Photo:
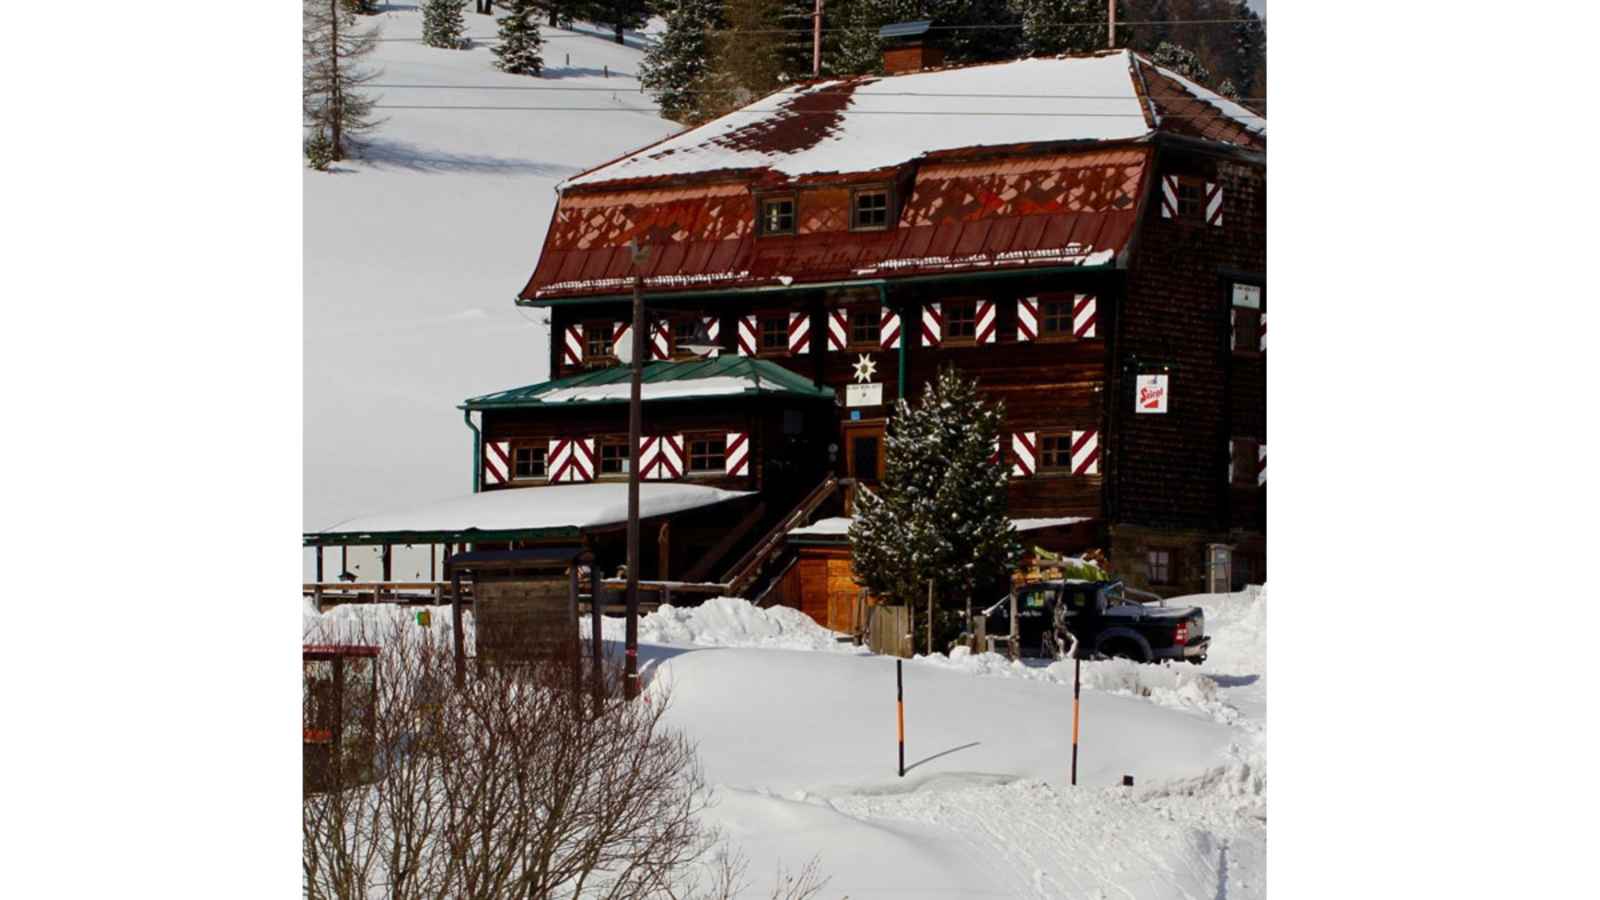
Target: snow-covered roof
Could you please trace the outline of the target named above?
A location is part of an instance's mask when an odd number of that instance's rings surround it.
[[[1265,118],[1125,49],[1091,55],[1041,58],[883,76],[870,76],[817,82],[784,89],[705,124],[569,179],[566,186],[744,170],[765,170],[790,177],[880,170],[944,151],[1038,143],[1120,141],[1142,138],[1161,128],[1161,106],[1181,99],[1185,109],[1169,113],[1175,119],[1224,119],[1251,134],[1265,137]],[[1159,90],[1149,88],[1144,73],[1172,79]]]
[[[835,396],[834,389],[823,387],[768,360],[727,354],[715,358],[649,362],[642,369],[641,399],[645,401],[741,395],[786,394],[832,400]],[[519,408],[581,403],[625,403],[631,394],[631,367],[613,366],[470,399],[463,404],[466,409]]]
[[[599,483],[569,484],[485,491],[404,510],[355,517],[305,536],[309,543],[349,543],[360,536],[458,534],[470,541],[470,532],[570,532],[574,536],[582,530],[627,522],[627,484],[622,482]],[[646,482],[640,485],[640,518],[663,516],[727,501],[750,493],[691,484]]]
[[[846,534],[853,519],[848,517],[831,517],[818,520],[808,525],[791,529],[789,535],[841,536]],[[1012,524],[1018,532],[1026,532],[1076,524],[1091,520],[1086,517],[1063,517],[1061,518],[1029,518],[1011,519]]]

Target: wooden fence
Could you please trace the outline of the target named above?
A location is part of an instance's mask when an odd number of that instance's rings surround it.
[[[910,658],[913,654],[912,624],[909,607],[879,604],[868,607],[866,631],[868,647],[875,653]]]

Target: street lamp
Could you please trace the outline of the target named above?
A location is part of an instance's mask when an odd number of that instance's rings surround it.
[[[632,340],[631,383],[629,406],[629,444],[626,595],[624,697],[631,699],[638,696],[638,614],[639,532],[639,475],[642,422],[642,373],[645,345],[642,264],[648,259],[648,248],[642,246],[634,239],[627,244],[631,256],[632,274]]]

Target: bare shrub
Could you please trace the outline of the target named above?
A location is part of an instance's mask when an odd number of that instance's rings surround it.
[[[329,790],[303,798],[303,884],[308,898],[498,898],[682,896],[681,880],[716,839],[696,819],[708,796],[692,743],[662,724],[668,693],[658,686],[642,701],[622,700],[620,665],[608,660],[596,685],[575,641],[568,653],[524,667],[500,667],[471,675],[457,688],[448,638],[398,620],[364,642],[383,645],[369,746],[356,742],[352,754],[373,760],[371,766],[333,765]]]

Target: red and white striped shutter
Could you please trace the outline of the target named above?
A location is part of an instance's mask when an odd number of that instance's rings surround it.
[[[1017,432],[1012,434],[1012,475],[1019,477],[1033,476],[1036,468],[1037,432]]]
[[[1037,339],[1039,306],[1037,297],[1023,297],[1018,300],[1017,315],[1017,341],[1022,342],[1033,341]]]
[[[988,299],[979,299],[976,305],[975,320],[975,337],[976,343],[994,343],[996,338],[996,322],[995,305],[993,301]]]
[[[1264,353],[1267,349],[1267,317],[1264,311],[1260,314],[1259,325],[1259,350]]]
[[[572,468],[573,476],[568,480],[577,481],[594,481],[597,472],[596,441],[592,438],[587,439],[575,439],[571,441],[573,448],[572,457],[574,464]]]
[[[756,316],[748,315],[739,318],[737,336],[738,354],[742,356],[755,356],[757,351],[756,334]]]
[[[584,354],[584,341],[580,325],[568,325],[563,330],[564,334],[562,364],[566,366],[581,366]]]
[[[640,477],[647,480],[654,478],[659,465],[660,447],[661,438],[657,436],[641,436],[639,457],[640,471]]]
[[[612,338],[613,355],[620,359],[628,358],[632,350],[632,327],[630,322],[615,322]]]
[[[651,329],[651,359],[666,360],[671,358],[671,336],[670,323],[665,320],[656,320]]]
[[[1075,294],[1073,321],[1074,335],[1078,338],[1097,338],[1097,303],[1095,295]]]
[[[1228,443],[1227,483],[1231,486],[1234,482],[1234,475],[1235,441],[1231,438]]]
[[[661,477],[668,479],[679,479],[684,476],[686,469],[685,460],[686,437],[682,434],[663,436],[662,465],[664,472]]]
[[[899,314],[890,307],[886,305],[881,307],[880,328],[880,347],[884,350],[899,349],[901,341],[901,326]]]
[[[702,320],[706,333],[709,342],[715,344],[719,342],[720,334],[720,317],[714,316],[705,316]],[[719,357],[721,350],[717,348],[709,351],[705,355],[712,358]]]
[[[549,442],[546,468],[548,481],[552,483],[582,481],[592,481],[595,476],[595,440],[589,439],[557,438]]]
[[[571,459],[573,451],[571,439],[557,438],[549,441],[547,450],[546,465],[546,475],[548,483],[556,483],[566,480],[571,480],[569,476],[572,464]]]
[[[827,315],[828,333],[828,350],[833,351],[841,351],[845,349],[848,342],[848,311],[844,309],[835,309],[828,311]]]
[[[485,444],[483,463],[485,481],[494,484],[504,484],[509,482],[513,474],[511,445],[509,441],[492,441]]]
[[[942,343],[943,320],[941,304],[937,302],[929,302],[922,307],[922,345],[929,347],[939,347]]]
[[[641,440],[640,469],[641,478],[648,480],[672,480],[681,478],[683,474],[683,449],[686,443],[682,434],[667,435],[646,437]]]
[[[1258,444],[1258,459],[1257,486],[1264,486],[1266,482],[1267,451],[1265,443]]]
[[[748,455],[749,447],[747,434],[742,432],[725,433],[725,473],[730,476],[739,477],[745,477],[749,475],[749,459]]]
[[[1178,215],[1178,189],[1179,177],[1175,175],[1163,175],[1161,179],[1161,217],[1165,219],[1175,219]]]
[[[1098,432],[1094,430],[1072,431],[1071,458],[1071,470],[1073,475],[1094,475],[1099,473],[1099,461]]]
[[[1207,181],[1206,186],[1206,210],[1205,214],[1207,224],[1218,227],[1223,225],[1223,188],[1219,183]]]
[[[788,336],[788,347],[790,352],[794,354],[810,353],[810,317],[807,313],[792,311],[789,313]]]

